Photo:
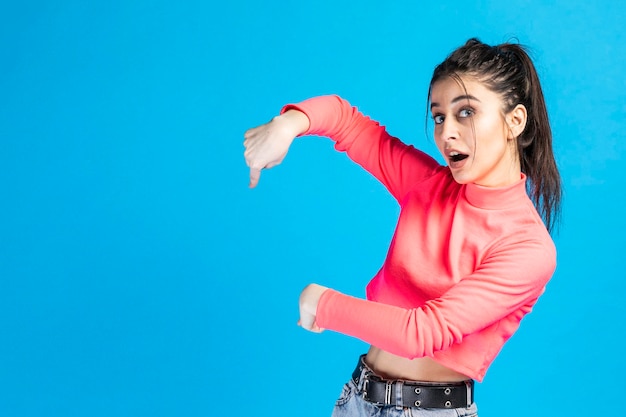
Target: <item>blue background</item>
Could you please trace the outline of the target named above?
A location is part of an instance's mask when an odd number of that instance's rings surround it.
[[[432,68],[470,36],[495,44],[515,37],[530,46],[544,85],[565,192],[562,227],[556,238],[559,266],[543,297],[495,362],[477,392],[482,417],[509,415],[511,407],[535,416],[607,415],[620,401],[626,385],[623,349],[625,277],[622,255],[626,247],[623,180],[626,106],[624,9],[617,0],[596,6],[582,1],[472,1],[436,3],[324,0],[313,2],[244,2],[115,1],[3,2],[0,11],[0,416],[323,416],[328,414],[364,343],[335,333],[309,334],[296,326],[298,293],[312,280],[356,296],[382,263],[399,209],[380,184],[333,149],[328,139],[306,138],[296,141],[283,165],[263,173],[258,189],[248,190],[242,143],[244,130],[269,120],[286,103],[321,94],[338,93],[387,126],[391,133],[435,155],[436,149],[423,130],[427,87]]]

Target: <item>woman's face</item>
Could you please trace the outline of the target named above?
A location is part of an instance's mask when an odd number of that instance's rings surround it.
[[[461,77],[462,84],[449,76],[434,83],[431,90],[431,112],[435,125],[434,134],[437,147],[447,162],[455,181],[461,184],[473,183],[489,187],[506,186],[519,181],[521,173],[519,159],[516,154],[515,135],[509,127],[513,112],[507,115],[503,113],[503,103],[499,95],[491,91],[478,81],[470,77]]]

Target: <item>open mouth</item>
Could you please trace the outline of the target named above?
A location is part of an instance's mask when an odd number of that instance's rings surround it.
[[[448,156],[450,161],[453,162],[458,162],[468,158],[469,155],[458,153],[460,152],[456,152],[452,151]]]

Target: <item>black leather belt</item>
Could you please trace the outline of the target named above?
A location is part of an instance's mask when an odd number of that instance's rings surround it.
[[[361,357],[357,366],[353,373],[352,378],[357,387],[361,381],[363,397],[366,401],[380,405],[390,405],[417,408],[441,408],[445,409],[466,408],[473,404],[474,384],[473,380],[449,383],[407,381],[401,380],[387,380],[376,375],[367,367]]]

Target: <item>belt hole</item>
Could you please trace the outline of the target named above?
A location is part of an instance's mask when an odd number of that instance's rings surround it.
[[[415,390],[414,390],[416,394],[420,394],[421,390],[420,388],[415,388]]]
[[[417,400],[418,401],[414,401],[416,402],[414,403],[416,407],[420,407],[421,401]]]
[[[451,389],[450,388],[446,388],[444,391],[445,395],[450,395],[451,391]]]
[[[445,404],[444,404],[446,408],[450,408],[451,407],[451,403],[450,401],[446,401]]]

